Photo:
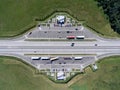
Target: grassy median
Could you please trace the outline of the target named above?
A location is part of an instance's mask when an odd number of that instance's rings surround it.
[[[97,32],[102,34],[103,35],[112,36],[116,36],[116,35],[112,30],[110,27],[109,23],[106,19],[105,16],[102,11],[98,8],[96,3],[95,0],[58,0],[4,0],[0,1],[0,37],[16,36],[17,35],[24,33],[30,27],[34,26],[35,24],[34,20],[37,18],[43,20],[48,16],[54,11],[66,11],[70,13],[71,15],[79,20],[84,20],[86,25],[87,24]]]
[[[32,68],[25,64],[21,62],[20,61],[19,59],[11,57],[7,57],[1,56],[0,59],[0,90],[49,90],[63,90],[61,89],[68,90],[118,90],[120,87],[120,79],[119,81],[120,73],[120,56],[106,58],[102,59],[102,61],[98,63],[98,65],[99,69],[95,72],[93,72],[88,68],[86,69],[86,73],[83,75],[78,75],[69,82],[70,83],[64,84],[56,84],[51,81],[42,75],[36,75],[35,73],[35,69]]]

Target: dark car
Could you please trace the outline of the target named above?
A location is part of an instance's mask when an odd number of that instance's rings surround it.
[[[67,31],[67,33],[70,33],[70,31]]]
[[[95,46],[98,46],[96,43]]]
[[[31,35],[33,33],[31,32],[28,34]]]
[[[78,28],[75,28],[75,30],[78,30]]]
[[[40,27],[40,25],[37,26]]]
[[[72,48],[73,47],[75,43],[71,43]]]

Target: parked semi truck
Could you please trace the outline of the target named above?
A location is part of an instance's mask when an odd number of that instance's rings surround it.
[[[60,58],[58,57],[54,57],[50,58],[51,61],[58,60]]]
[[[75,36],[67,36],[67,39],[75,39]]]
[[[50,57],[41,57],[41,60],[50,60]]]
[[[76,39],[84,39],[86,37],[84,36],[76,36]]]
[[[40,57],[31,57],[32,60],[40,60]]]
[[[84,57],[74,57],[74,60],[80,60]]]

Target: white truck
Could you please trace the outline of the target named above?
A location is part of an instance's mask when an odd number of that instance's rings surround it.
[[[41,57],[41,60],[50,60],[50,57]]]
[[[40,57],[31,57],[32,60],[40,60]]]
[[[74,57],[74,60],[79,60],[83,59],[83,57]]]
[[[84,39],[86,37],[84,36],[76,36],[76,39]]]

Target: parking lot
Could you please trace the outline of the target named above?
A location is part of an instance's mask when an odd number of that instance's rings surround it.
[[[30,31],[32,32],[30,32],[26,35],[26,39],[66,39],[67,36],[84,36],[84,39],[96,39],[97,36],[93,33],[89,31],[86,27],[83,26],[81,22],[79,22],[68,16],[60,15],[56,15],[56,16],[49,19],[48,20],[47,22],[41,22],[37,24],[39,25],[35,25],[37,26]]]
[[[95,35],[82,26],[80,26],[74,27],[76,26],[68,27],[55,27],[41,26],[41,30],[40,31],[39,27],[34,28],[31,32],[27,34],[27,38],[30,38],[28,39],[32,38],[36,38],[47,39],[45,38],[50,39],[52,38],[53,39],[66,39],[67,36],[85,36],[85,38],[95,38]]]
[[[90,65],[91,64],[95,63],[95,58],[92,56],[88,56],[90,57],[83,57],[82,59],[78,60],[74,60],[74,57],[59,57],[59,59],[53,60],[54,61],[47,59],[49,60],[40,60],[42,59],[38,60],[30,60],[31,63],[35,65],[36,65],[39,70],[44,69],[48,69],[52,70],[52,71],[57,69],[58,71],[59,69],[62,70],[63,69],[67,71],[71,70],[75,68],[76,69],[84,69],[85,67]]]
[[[40,23],[28,33],[26,37],[28,38],[26,39],[46,39],[44,40],[49,39],[49,40],[52,39],[66,39],[64,40],[71,39],[96,39],[97,36],[91,32],[86,28],[82,25],[83,24],[77,21],[72,18],[66,16],[62,16],[58,15],[59,16],[56,16],[48,20],[48,22],[44,23]],[[84,56],[83,58],[79,60],[75,60],[74,57],[59,57],[59,59],[55,60],[41,60],[43,59],[37,60],[32,60],[31,57],[28,57],[30,61],[29,62],[34,65],[40,70],[45,69],[50,69],[51,72],[59,71],[63,70],[67,72],[71,71],[73,69],[78,69],[82,70],[86,67],[94,63],[95,63],[95,59],[94,56]],[[74,43],[72,43],[71,45],[73,48],[74,44]]]

